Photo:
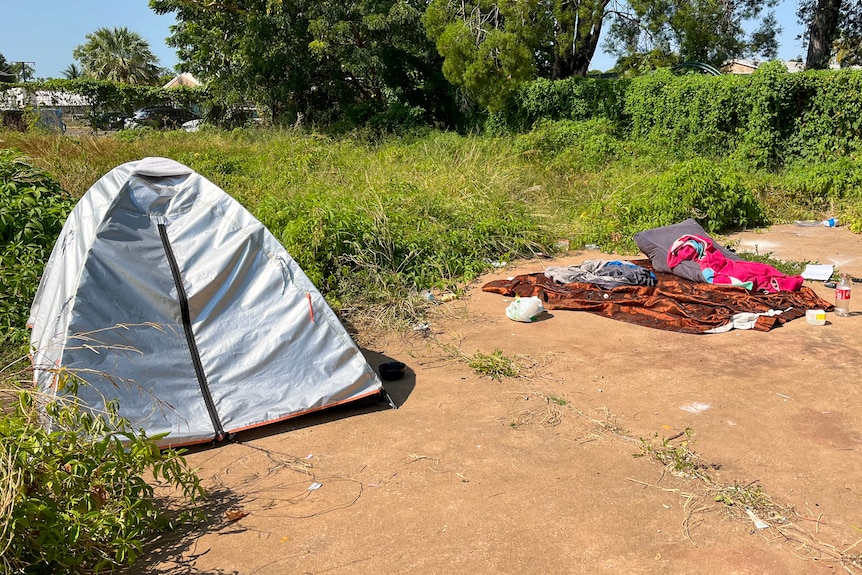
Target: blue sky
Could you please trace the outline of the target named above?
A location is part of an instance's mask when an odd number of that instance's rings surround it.
[[[64,69],[73,62],[72,52],[75,47],[85,42],[85,36],[101,27],[125,27],[139,34],[147,41],[163,67],[173,68],[177,61],[174,50],[165,44],[165,38],[170,34],[169,27],[175,22],[172,15],[157,16],[149,7],[146,0],[0,0],[0,13],[3,17],[0,39],[0,52],[11,62],[22,61],[35,62],[35,77],[60,78]],[[789,59],[806,55],[795,37],[800,32],[795,15],[795,0],[783,0],[776,10],[776,15],[784,31],[780,38],[779,59]],[[613,66],[614,60],[607,55],[597,54],[592,63],[592,69],[605,70]]]
[[[170,35],[169,27],[176,22],[172,15],[158,15],[149,8],[147,0],[0,0],[0,13],[3,21],[0,30],[0,51],[9,62],[22,61],[35,62],[35,76],[47,78],[62,78],[62,71],[75,61],[72,56],[72,51],[86,40],[85,36],[99,28],[125,27],[141,35],[149,44],[152,51],[164,67],[173,68],[177,61],[174,49],[166,45],[165,38]]]

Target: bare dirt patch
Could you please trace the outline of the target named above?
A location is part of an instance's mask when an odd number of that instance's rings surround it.
[[[418,332],[379,342],[367,355],[374,366],[393,357],[409,365],[406,378],[386,386],[400,408],[359,407],[302,419],[241,437],[241,443],[199,450],[188,457],[212,493],[207,529],[168,543],[139,563],[139,571],[256,574],[307,573],[862,573],[862,388],[856,380],[862,366],[861,312],[844,319],[830,314],[826,326],[814,327],[801,318],[771,332],[734,331],[712,335],[686,335],[639,327],[579,312],[556,311],[532,325],[509,321],[503,312],[510,299],[480,291],[483,281],[542,270],[550,261],[536,259],[482,278],[461,299],[440,305],[427,338]],[[835,263],[851,274],[862,275],[862,239],[842,229],[781,227],[731,237],[780,258]],[[467,355],[499,351],[523,365],[522,377],[497,380],[481,377],[450,353],[451,345]],[[603,256],[596,252],[579,252],[552,263],[564,265]],[[807,281],[822,296],[830,300],[832,291]],[[862,285],[852,305],[862,310]]]

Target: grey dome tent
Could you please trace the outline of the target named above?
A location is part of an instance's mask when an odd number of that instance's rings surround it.
[[[48,394],[64,393],[57,377],[61,367],[86,380],[77,393],[93,410],[117,399],[121,415],[149,434],[170,433],[160,444],[173,446],[219,440],[232,433],[375,395],[386,398],[382,383],[315,286],[266,227],[216,185],[180,163],[164,158],[149,158],[120,165],[101,178],[78,202],[67,220],[50,257],[30,311],[31,344],[36,388]]]

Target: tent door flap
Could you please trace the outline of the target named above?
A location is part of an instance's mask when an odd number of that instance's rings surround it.
[[[180,269],[172,248],[165,224],[159,223],[158,228],[161,239],[177,291],[184,330],[193,365],[203,398],[212,422],[215,433],[215,438],[220,441],[226,435],[216,409],[203,367],[192,327],[187,295],[184,286]]]

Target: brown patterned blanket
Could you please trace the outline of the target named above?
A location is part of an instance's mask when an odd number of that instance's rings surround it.
[[[686,333],[701,334],[728,324],[738,313],[766,313],[772,310],[781,310],[779,315],[762,315],[757,318],[753,330],[768,331],[789,321],[804,316],[807,309],[833,310],[833,304],[819,297],[811,288],[803,286],[799,291],[771,293],[753,293],[741,287],[714,285],[689,281],[668,273],[657,272],[653,270],[659,282],[654,287],[636,286],[623,286],[607,289],[586,283],[559,284],[539,273],[520,275],[513,278],[488,282],[481,288],[485,291],[512,297],[518,295],[522,297],[537,296],[543,300],[545,309],[585,311],[606,317],[648,327]],[[652,270],[649,260],[637,260],[633,263]]]

